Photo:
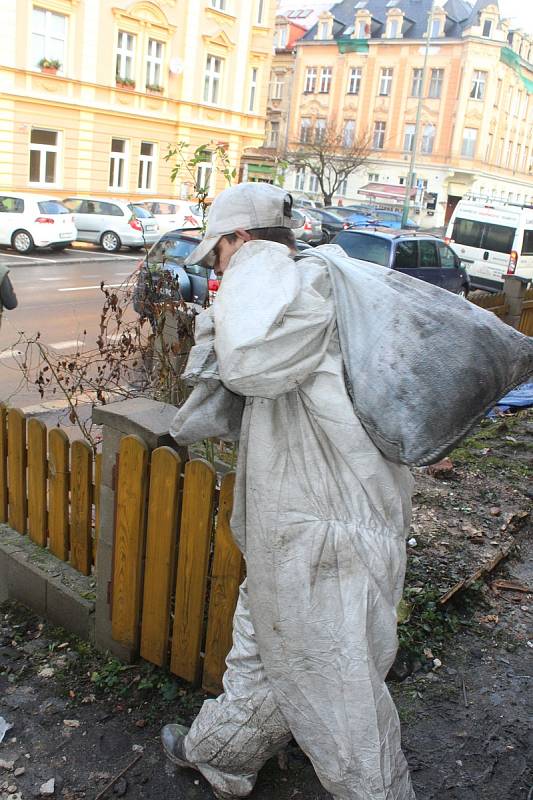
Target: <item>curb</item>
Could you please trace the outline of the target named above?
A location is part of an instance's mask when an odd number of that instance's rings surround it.
[[[5,525],[0,524],[0,602],[15,600],[30,608],[41,616],[45,616],[49,621],[94,644],[95,618],[95,601],[91,598],[96,596],[95,577],[81,575],[68,564],[61,561],[44,549],[36,545],[26,536],[21,535]]]

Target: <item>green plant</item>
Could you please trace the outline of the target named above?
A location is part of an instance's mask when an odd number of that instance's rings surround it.
[[[41,68],[54,69],[59,70],[62,66],[60,60],[43,58],[38,62],[38,66]]]
[[[155,84],[147,84],[145,89],[152,92],[163,93],[164,89],[165,88],[161,85]]]
[[[129,86],[134,88],[136,84],[135,85],[135,80],[132,79],[127,77],[123,77],[117,74],[116,77],[116,83],[123,86]]]

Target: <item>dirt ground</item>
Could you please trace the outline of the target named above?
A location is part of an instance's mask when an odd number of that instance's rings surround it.
[[[532,411],[484,423],[439,469],[417,469],[404,614],[409,619],[400,626],[401,651],[389,685],[402,719],[404,747],[419,800],[533,800],[533,750],[531,739],[533,636],[531,618],[533,581],[529,514],[533,495],[533,415]],[[0,743],[0,800],[20,800],[42,796],[47,789],[65,800],[125,797],[129,800],[206,800],[213,795],[198,773],[178,770],[162,758],[158,737],[160,725],[169,721],[191,721],[206,696],[146,664],[126,666],[93,651],[88,645],[48,625],[23,608],[9,603],[0,608],[0,716],[13,726]],[[320,800],[329,797],[315,778],[312,767],[294,744],[264,767],[253,795],[256,800]],[[437,602],[444,593],[502,552],[511,551],[491,573],[478,580],[443,607]],[[126,768],[124,776],[102,794],[109,782]]]

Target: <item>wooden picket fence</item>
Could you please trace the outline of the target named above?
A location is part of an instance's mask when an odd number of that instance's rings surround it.
[[[475,291],[469,294],[469,300],[473,303],[493,313],[497,316],[505,321],[509,312],[509,306],[506,295],[503,291],[498,293],[490,293],[479,291]],[[528,336],[533,336],[533,288],[525,290],[521,306],[521,313],[518,330]]]
[[[522,312],[520,320],[519,329],[521,332],[529,336],[533,336],[533,288],[526,290],[522,306]]]
[[[138,651],[144,659],[159,666],[169,667],[172,673],[209,691],[218,692],[232,638],[232,619],[243,574],[243,559],[232,538],[229,522],[233,503],[234,473],[225,474],[217,491],[215,470],[206,460],[198,459],[187,462],[183,470],[178,454],[169,447],[160,447],[152,452],[150,464],[147,446],[137,436],[126,436],[120,443],[116,497],[113,580],[111,589],[112,633],[115,640]]]
[[[70,442],[64,431],[57,428],[48,431],[45,425],[37,419],[27,419],[22,411],[0,404],[0,522],[7,522],[11,528],[23,535],[27,534],[34,543],[46,548],[58,558],[69,563],[82,574],[89,575],[95,562],[99,516],[99,491],[101,460],[100,454],[94,458],[91,447],[83,441]]]

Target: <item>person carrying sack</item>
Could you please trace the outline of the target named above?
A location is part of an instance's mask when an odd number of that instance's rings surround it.
[[[8,310],[12,310],[16,308],[18,304],[17,298],[13,288],[13,286],[9,277],[9,269],[4,265],[0,265],[0,327],[1,329],[3,312],[4,308]]]
[[[413,482],[408,468],[386,459],[363,428],[348,393],[337,328],[335,300],[326,261],[311,255],[295,263],[288,248],[294,244],[291,196],[281,189],[264,183],[244,183],[221,192],[211,207],[206,236],[186,262],[212,265],[223,278],[214,305],[198,317],[199,339],[189,361],[197,386],[178,414],[171,433],[180,444],[215,434],[224,438],[224,392],[233,439],[236,413],[242,413],[232,532],[246,560],[247,576],[242,586],[234,618],[233,647],[228,657],[222,696],[205,702],[190,729],[168,724],[161,731],[164,752],[175,764],[200,771],[209,782],[216,797],[225,800],[249,796],[263,764],[294,738],[311,761],[324,788],[339,800],[414,800],[415,796],[401,746],[399,718],[385,682],[397,650],[396,609],[402,594]],[[209,404],[216,395],[216,420]],[[197,425],[187,415],[193,408]]]

